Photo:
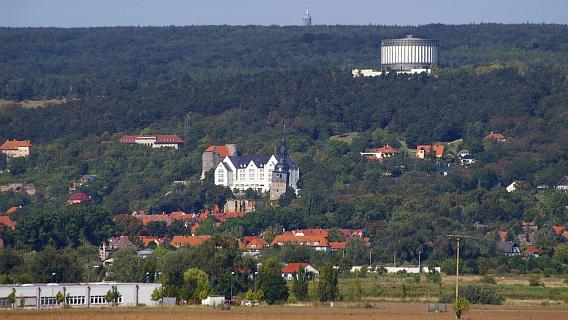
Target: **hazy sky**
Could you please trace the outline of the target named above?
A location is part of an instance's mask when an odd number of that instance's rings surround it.
[[[306,5],[304,0],[149,0],[0,0],[0,26],[51,26],[66,27],[89,26],[173,25],[216,24],[241,25],[253,24],[266,25],[299,25]],[[568,0],[389,0],[313,0],[309,2],[314,24],[353,24],[412,25],[434,23],[457,24],[487,22],[516,23],[568,23]]]

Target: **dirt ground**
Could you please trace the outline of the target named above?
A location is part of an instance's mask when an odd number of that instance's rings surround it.
[[[207,320],[211,319],[240,320],[248,319],[257,320],[274,320],[278,319],[311,320],[355,319],[360,320],[370,319],[389,320],[428,319],[454,319],[454,313],[427,313],[427,304],[407,303],[380,303],[371,308],[350,308],[346,305],[332,308],[328,307],[294,307],[290,306],[278,307],[257,307],[253,308],[235,307],[230,310],[221,310],[204,307],[148,308],[137,308],[54,310],[0,310],[0,319],[53,320],[80,320],[95,319],[130,320],[162,319],[167,320]],[[464,314],[463,319],[488,319],[511,320],[523,319],[532,320],[543,319],[568,320],[568,309],[539,306],[535,307],[523,306],[475,306],[472,310]]]

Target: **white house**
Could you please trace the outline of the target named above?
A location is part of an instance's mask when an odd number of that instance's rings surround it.
[[[516,191],[516,189],[517,181],[515,181],[510,184],[510,185],[506,187],[506,191],[510,193],[514,191]]]
[[[29,140],[6,140],[0,147],[0,152],[4,154],[8,157],[15,158],[21,157],[25,157],[29,156],[32,145]]]
[[[182,138],[177,135],[167,135],[145,136],[136,136],[124,135],[120,140],[121,143],[130,144],[139,144],[149,146],[153,148],[160,148],[167,147],[176,149],[176,150],[180,148],[185,142]]]
[[[221,163],[216,167],[214,175],[214,181],[216,185],[226,186],[234,190],[244,191],[250,188],[256,191],[262,192],[266,192],[270,191],[272,182],[272,174],[278,161],[275,155],[270,156],[231,156],[225,157]],[[297,190],[297,183],[299,179],[299,169],[292,158],[288,155],[289,173],[289,185],[292,189]]]

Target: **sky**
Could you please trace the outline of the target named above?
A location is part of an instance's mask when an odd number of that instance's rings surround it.
[[[306,0],[98,0],[0,0],[0,26],[17,27],[70,27],[117,26],[212,25],[299,25],[307,4]],[[568,23],[568,0],[366,0],[310,0],[309,5],[314,24],[385,25],[417,25],[433,23],[461,24],[489,22],[508,23]]]

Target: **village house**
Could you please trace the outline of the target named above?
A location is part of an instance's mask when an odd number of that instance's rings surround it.
[[[442,158],[444,151],[444,145],[418,145],[416,149],[416,158],[422,159],[426,159],[430,158],[431,155],[434,155],[437,159]]]
[[[201,179],[204,179],[207,172],[216,168],[223,160],[225,158],[229,156],[237,156],[237,144],[226,144],[221,146],[210,146],[203,152],[202,157],[202,170]]]
[[[108,244],[105,248],[109,251],[113,251],[121,249],[131,248],[136,249],[136,247],[132,242],[127,236],[117,236],[119,237],[114,237],[110,238],[107,240]]]
[[[359,153],[363,156],[367,157],[367,159],[372,160],[377,160],[381,161],[385,158],[393,156],[399,152],[399,150],[387,144],[387,145],[384,146],[379,148],[372,149],[368,149],[363,152]]]
[[[93,203],[94,201],[91,196],[87,195],[86,193],[80,192],[76,192],[69,197],[67,201],[69,205],[74,205],[86,203]]]
[[[207,241],[211,239],[211,236],[207,235],[203,235],[199,236],[173,236],[172,240],[170,241],[170,245],[174,246],[178,248],[182,246],[195,246],[200,245]]]
[[[7,157],[12,158],[27,157],[29,156],[32,145],[29,140],[6,140],[0,147],[0,152],[6,155]]]
[[[248,251],[252,252],[256,252],[270,247],[269,243],[267,241],[260,237],[252,236],[245,236],[243,240],[243,248]]]
[[[502,134],[501,133],[497,133],[491,132],[490,134],[484,137],[484,140],[488,141],[497,142],[506,142],[507,138]]]
[[[568,191],[568,176],[565,176],[559,181],[555,188],[560,191]]]
[[[166,135],[144,136],[138,136],[124,135],[120,140],[121,143],[130,144],[139,144],[149,146],[153,148],[160,148],[167,147],[176,149],[176,150],[180,148],[185,142],[182,138],[175,134],[173,135]]]
[[[517,181],[513,181],[511,184],[506,187],[506,191],[510,193],[517,190],[516,186],[518,182]]]
[[[324,236],[302,236],[296,235],[282,234],[275,237],[271,243],[271,246],[282,246],[287,243],[291,243],[310,247],[318,251],[328,251],[330,248],[329,243]]]
[[[0,231],[4,229],[5,227],[13,231],[14,230],[16,229],[16,224],[9,216],[1,215],[0,216]]]
[[[165,243],[165,240],[166,239],[155,236],[139,236],[139,238],[143,246],[143,247],[147,247],[151,245],[153,245],[157,246],[162,245]]]
[[[311,280],[313,278],[319,278],[319,271],[307,263],[289,263],[281,268],[282,276],[285,280],[290,281],[296,279],[298,274],[302,268],[305,270],[307,280]]]
[[[502,254],[506,256],[516,256],[521,255],[521,251],[519,245],[516,243],[508,241],[499,241],[501,242],[497,242],[496,246],[497,252]]]
[[[537,257],[540,255],[541,249],[539,246],[529,246],[523,250],[523,255],[526,257]]]

